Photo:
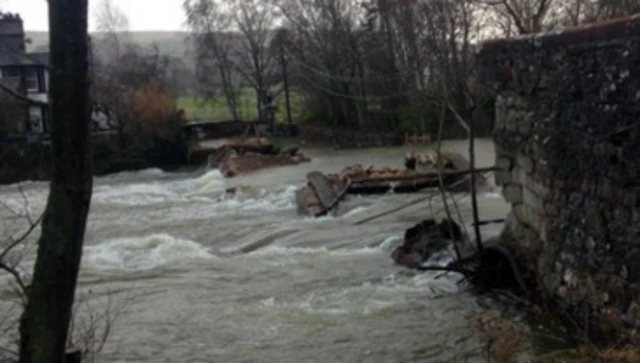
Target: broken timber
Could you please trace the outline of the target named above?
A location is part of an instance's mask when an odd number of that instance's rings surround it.
[[[425,163],[423,171],[418,172],[412,169],[401,170],[386,167],[378,169],[372,167],[364,168],[358,164],[346,168],[338,175],[325,175],[317,171],[312,172],[307,175],[307,185],[297,192],[297,200],[299,211],[314,216],[322,216],[333,210],[346,194],[382,194],[391,191],[398,193],[409,193],[416,192],[429,188],[439,188],[441,179],[446,189],[453,191],[468,190],[472,179],[468,176],[474,174],[479,175],[476,179],[476,188],[480,189],[489,187],[490,183],[483,174],[500,170],[496,167],[488,167],[471,169],[470,163],[460,154],[446,153],[440,155],[445,168],[439,172],[433,164]]]
[[[327,177],[323,174],[317,171],[315,171],[308,174],[307,178],[309,185],[313,188],[321,203],[326,207],[327,207],[334,203],[336,196]]]
[[[465,177],[473,173],[480,174],[496,171],[497,167],[488,167],[484,168],[477,168],[473,170],[445,170],[439,174],[437,171],[422,173],[411,173],[395,175],[366,177],[352,178],[348,193],[355,194],[373,194],[384,193],[391,190],[397,193],[408,193],[417,191],[428,188],[434,188],[439,186],[440,175],[444,178],[445,182],[445,187],[450,186],[460,187],[459,181],[461,177]],[[486,185],[486,179],[479,178],[477,183]]]
[[[438,172],[430,172],[426,173],[418,173],[398,175],[382,176],[378,176],[370,178],[365,177],[352,179],[352,183],[357,183],[373,181],[384,181],[388,182],[397,181],[412,181],[418,179],[429,179],[438,178],[439,176]],[[486,167],[482,168],[477,168],[473,170],[445,170],[440,174],[445,177],[450,176],[465,176],[474,173],[479,173],[479,174],[497,171],[500,168],[494,167]]]
[[[336,207],[340,200],[344,198],[350,184],[348,180],[342,180],[334,176],[328,177],[320,172],[314,171],[307,175],[308,185],[297,191],[296,195],[297,203],[301,211],[305,211],[312,216],[317,217],[325,215],[331,211]]]

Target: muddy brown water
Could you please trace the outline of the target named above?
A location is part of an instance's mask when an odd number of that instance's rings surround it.
[[[351,197],[339,207],[339,216],[314,219],[298,216],[294,200],[295,188],[303,183],[308,170],[337,171],[355,162],[367,165],[402,167],[404,148],[344,151],[308,150],[314,162],[297,166],[269,170],[225,181],[216,170],[174,175],[152,170],[113,175],[96,179],[80,279],[80,291],[98,304],[97,310],[108,301],[127,302],[98,361],[113,362],[486,362],[485,347],[467,319],[486,310],[457,284],[459,276],[412,272],[395,265],[389,256],[405,229],[436,212],[442,213],[438,198],[389,214],[383,214],[427,194]],[[480,203],[482,219],[502,218],[509,208],[496,191],[481,194]],[[24,183],[29,209],[35,214],[45,206],[47,187],[44,183]],[[480,166],[491,166],[495,160],[492,142],[482,139],[476,147]],[[19,209],[23,204],[15,185],[0,187],[0,199]],[[242,194],[232,198],[220,198],[226,187],[242,185]],[[446,142],[445,149],[466,154],[466,142]],[[470,223],[469,200],[460,194],[461,215]],[[0,296],[9,296],[6,275],[0,278]],[[498,234],[500,225],[484,226],[485,236]],[[27,271],[34,258],[30,253],[22,266]],[[4,232],[16,227],[5,223]]]

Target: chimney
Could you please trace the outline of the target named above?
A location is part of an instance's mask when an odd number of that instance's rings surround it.
[[[0,12],[0,46],[11,48],[22,52],[26,52],[26,41],[23,22],[19,14],[4,13]]]

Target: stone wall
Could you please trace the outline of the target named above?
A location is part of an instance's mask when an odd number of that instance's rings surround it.
[[[604,24],[508,40],[500,40],[484,43],[478,54],[484,79],[497,89],[495,137],[497,164],[505,170],[496,174],[496,182],[503,187],[503,195],[512,205],[512,222],[506,234],[510,246],[533,274],[541,289],[568,309],[579,324],[594,331],[617,332],[631,331],[640,325],[640,18],[632,17]]]

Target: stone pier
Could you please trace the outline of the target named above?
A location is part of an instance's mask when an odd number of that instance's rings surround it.
[[[479,49],[478,57],[484,80],[497,89],[496,114],[494,137],[498,165],[505,169],[495,177],[512,207],[512,219],[505,240],[532,274],[542,290],[565,306],[579,324],[593,330],[618,333],[634,331],[640,324],[640,18],[636,16],[603,24],[486,43]]]

